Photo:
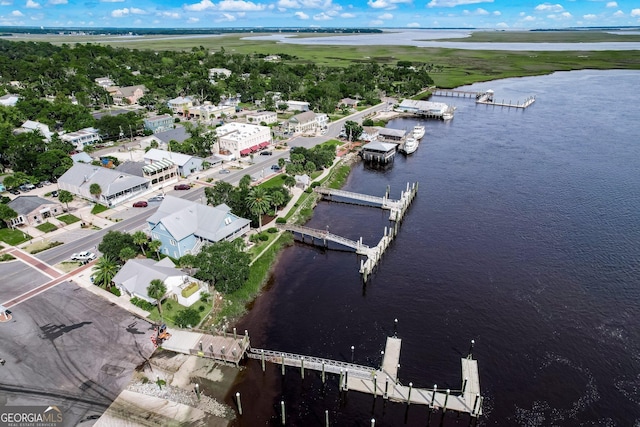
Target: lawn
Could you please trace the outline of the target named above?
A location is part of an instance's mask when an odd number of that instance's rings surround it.
[[[173,320],[179,311],[188,308],[178,304],[176,300],[166,299],[162,304],[162,320],[158,311],[157,306],[151,311],[148,317],[152,320],[158,323],[163,322],[170,326],[175,326]],[[198,301],[190,307],[199,312],[201,320],[212,309],[212,302],[203,303],[202,301]]]
[[[10,245],[14,246],[29,240],[31,239],[31,236],[19,230],[12,229],[6,228],[2,228],[4,229],[0,229],[0,240]]]
[[[58,220],[63,222],[69,225],[74,223],[80,221],[80,218],[70,214],[66,214],[58,217],[57,218]]]
[[[57,228],[57,227],[47,221],[47,222],[44,223],[37,226],[35,227],[39,230],[46,233],[51,232],[58,229]]]
[[[92,209],[91,213],[95,215],[105,211],[109,209],[109,208],[103,205],[99,204],[95,204],[93,208]]]

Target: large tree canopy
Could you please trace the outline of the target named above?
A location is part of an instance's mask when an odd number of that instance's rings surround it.
[[[249,276],[249,267],[250,259],[249,255],[242,250],[242,241],[236,242],[221,241],[204,247],[196,256],[196,266],[199,270],[194,277],[206,281],[215,286],[218,291],[224,293],[230,293],[240,288],[247,280]]]

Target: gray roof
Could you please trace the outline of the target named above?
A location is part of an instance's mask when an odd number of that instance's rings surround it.
[[[65,183],[68,185],[80,188],[89,188],[91,184],[96,183],[102,188],[102,194],[106,197],[119,193],[149,182],[149,180],[122,172],[102,167],[80,163],[76,163],[58,179],[58,183]]]
[[[189,162],[195,156],[163,150],[153,148],[144,154],[144,160],[160,161],[166,159],[168,159],[179,166],[183,166]]]
[[[394,149],[398,146],[397,145],[392,143],[385,143],[378,141],[374,141],[372,142],[367,144],[363,146],[362,147],[363,150],[378,151],[386,152]]]
[[[38,196],[18,196],[7,204],[13,210],[20,215],[25,215],[30,213],[37,209],[43,205],[57,205],[57,202],[45,199]]]
[[[176,140],[178,142],[182,142],[191,136],[186,130],[183,126],[178,126],[175,128],[167,131],[161,132],[154,134],[157,138],[166,143],[172,140]]]
[[[148,219],[148,223],[155,224],[161,223],[175,240],[180,240],[192,234],[212,242],[221,241],[228,235],[250,224],[250,220],[239,217],[233,214],[228,206],[224,204],[213,207],[171,196],[166,196],[156,212]]]
[[[145,165],[144,161],[137,162],[131,161],[126,161],[115,167],[115,170],[136,176],[143,177],[143,168]]]
[[[129,110],[123,109],[109,109],[108,111],[102,112],[93,113],[92,116],[97,120],[98,120],[105,116],[115,116],[129,112]]]
[[[315,120],[316,116],[316,114],[312,111],[305,111],[307,112],[300,113],[291,117],[289,120],[291,122],[303,123],[307,123]]]
[[[90,155],[83,151],[72,155],[71,154],[71,158],[75,164],[79,162],[84,163],[91,163],[93,159],[92,159]]]
[[[379,135],[383,136],[388,135],[386,136],[404,137],[406,134],[406,130],[401,129],[383,128],[379,130]]]
[[[161,261],[157,262],[151,259],[133,259],[128,261],[119,271],[113,279],[113,281],[116,285],[124,287],[129,293],[138,295],[150,300],[152,300],[147,293],[147,288],[152,280],[159,279],[164,283],[167,278],[178,276],[186,276],[183,272],[173,267],[173,263],[169,260],[170,265],[166,262]]]

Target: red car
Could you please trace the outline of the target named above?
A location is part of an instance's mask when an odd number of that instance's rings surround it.
[[[191,186],[188,184],[178,184],[174,186],[174,190],[187,190],[191,189]]]
[[[145,201],[138,201],[134,203],[133,202],[133,207],[142,208],[149,206],[147,205],[149,204]]]

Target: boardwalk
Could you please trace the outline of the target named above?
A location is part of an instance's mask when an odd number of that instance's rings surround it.
[[[535,102],[535,96],[527,97],[523,102],[517,101],[513,102],[510,100],[506,103],[504,99],[500,102],[495,102],[494,97],[494,90],[480,91],[470,91],[434,88],[432,92],[434,96],[454,97],[471,98],[475,98],[475,102],[478,104],[490,105],[500,107],[525,109]]]
[[[323,383],[328,373],[339,375],[339,388],[344,391],[352,390],[377,396],[397,402],[412,404],[426,405],[433,409],[452,410],[463,413],[467,413],[476,418],[482,414],[482,399],[480,392],[478,369],[476,360],[472,359],[471,355],[461,360],[462,366],[462,375],[461,388],[457,390],[440,390],[435,386],[429,389],[413,387],[411,382],[406,385],[401,384],[397,377],[400,355],[401,339],[388,336],[381,368],[376,368],[333,360],[269,350],[251,348],[246,356],[261,361],[263,370],[266,362],[280,365],[284,376],[286,366],[298,368],[303,379],[306,371],[311,370],[320,372]]]

